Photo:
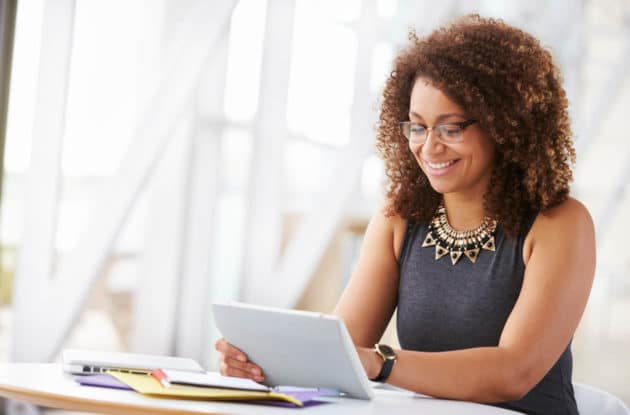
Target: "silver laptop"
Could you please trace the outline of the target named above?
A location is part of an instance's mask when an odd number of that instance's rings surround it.
[[[155,369],[167,369],[188,371],[205,373],[205,371],[198,363],[191,359],[178,357],[129,353],[109,352],[86,350],[67,349],[63,351],[63,368],[64,372],[72,374],[89,374],[105,372],[109,370],[113,370],[131,373],[149,373]]]
[[[364,371],[350,336],[342,320],[335,316],[318,313],[258,306],[239,303],[220,304],[216,302],[213,306],[214,319],[217,327],[226,340],[246,353],[250,360],[261,367],[265,376],[265,383],[270,386],[318,387],[335,389],[350,397],[370,400],[373,396],[372,386]]]

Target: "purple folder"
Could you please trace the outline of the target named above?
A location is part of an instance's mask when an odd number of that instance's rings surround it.
[[[87,386],[105,387],[110,388],[128,390],[133,390],[133,389],[113,376],[106,374],[96,374],[92,375],[76,376],[75,381],[82,385]],[[279,388],[277,392],[292,396],[303,403],[304,407],[315,406],[326,402],[313,400],[316,398],[324,396],[330,396],[334,391],[325,389],[309,390],[292,390],[292,388],[286,388],[286,390]],[[263,400],[246,400],[244,401],[234,401],[252,404],[258,404],[278,406],[294,408],[300,408],[290,402],[286,402],[271,400],[267,401]]]
[[[131,387],[112,376],[108,374],[95,374],[91,375],[76,376],[74,379],[77,382],[82,385],[89,386],[94,386],[128,390],[133,390]]]

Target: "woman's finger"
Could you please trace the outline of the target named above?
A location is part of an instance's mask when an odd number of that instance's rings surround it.
[[[220,338],[215,344],[215,349],[223,354],[227,357],[243,362],[247,362],[247,356],[240,350],[229,343],[223,338]]]
[[[253,363],[249,362],[244,362],[230,358],[225,358],[225,362],[228,367],[232,367],[249,373],[254,376],[261,375],[262,373],[261,369]]]
[[[237,377],[244,378],[252,379],[258,382],[264,381],[264,376],[261,374],[254,374],[251,369],[242,369],[238,367],[232,366],[228,364],[223,360],[220,365],[220,373],[225,376]]]
[[[229,366],[226,362],[222,362],[220,366],[220,373],[224,376],[228,376],[244,378],[248,378],[252,375],[250,373],[244,370],[238,369],[239,368]]]

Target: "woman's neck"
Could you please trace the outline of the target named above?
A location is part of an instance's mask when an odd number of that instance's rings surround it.
[[[483,197],[473,197],[458,193],[443,194],[444,207],[445,206],[449,224],[453,229],[462,231],[476,228],[481,224],[485,216]]]

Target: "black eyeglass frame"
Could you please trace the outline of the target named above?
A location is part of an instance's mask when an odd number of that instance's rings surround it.
[[[478,122],[477,119],[472,118],[466,121],[458,122],[445,122],[436,124],[432,127],[428,127],[416,122],[409,121],[405,121],[399,122],[399,127],[404,137],[409,141],[411,140],[407,134],[405,134],[405,126],[409,126],[409,127],[413,124],[417,124],[423,126],[425,129],[425,136],[422,142],[426,142],[429,132],[434,130],[440,126],[449,126],[447,125],[457,126],[461,128],[462,132],[469,126]],[[441,140],[441,133],[440,135],[439,135]]]

